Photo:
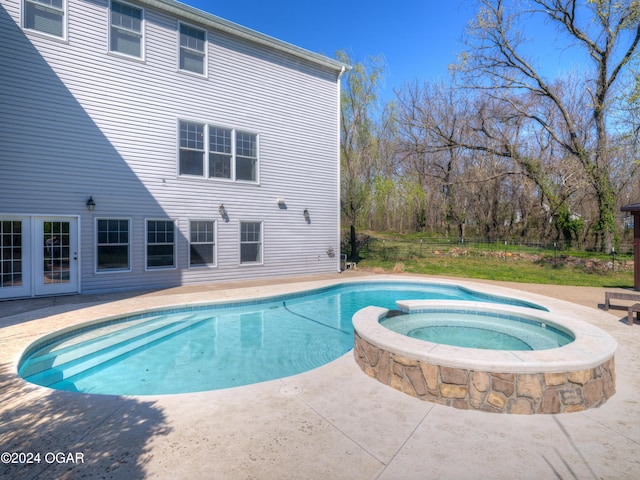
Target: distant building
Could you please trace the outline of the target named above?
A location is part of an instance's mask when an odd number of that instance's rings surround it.
[[[170,0],[0,0],[0,281],[0,298],[164,287],[231,280],[333,272],[339,269],[339,115],[340,77],[345,65]]]

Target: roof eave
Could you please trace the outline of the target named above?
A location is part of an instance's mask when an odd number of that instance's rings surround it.
[[[261,33],[188,5],[172,0],[136,0],[141,4],[153,7],[187,20],[192,21],[246,40],[301,58],[339,72],[350,69],[349,65],[326,56],[296,46]]]

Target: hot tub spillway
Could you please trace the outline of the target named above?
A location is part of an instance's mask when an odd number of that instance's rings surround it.
[[[209,315],[187,314],[176,319],[176,316],[160,315],[146,318],[135,324],[114,324],[109,327],[113,330],[106,334],[102,329],[94,338],[84,338],[81,333],[75,338],[64,338],[42,347],[34,353],[24,356],[29,358],[19,368],[19,375],[29,382],[48,387],[69,379],[90,369],[148,346],[153,343],[162,341],[179,334],[192,327],[211,318]],[[59,348],[55,345],[64,345]]]

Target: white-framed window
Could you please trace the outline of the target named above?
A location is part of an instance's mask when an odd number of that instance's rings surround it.
[[[176,268],[175,247],[175,221],[168,219],[146,219],[146,268],[150,270],[154,269]]]
[[[212,220],[190,220],[189,228],[190,242],[190,254],[189,263],[190,267],[211,267],[216,266],[216,222]]]
[[[142,9],[129,4],[114,0],[111,0],[110,17],[109,51],[129,56],[142,59],[144,50],[143,22],[144,18]]]
[[[205,154],[205,125],[201,123],[182,121],[179,124],[179,174],[184,175],[205,176],[204,162]]]
[[[67,0],[23,0],[23,28],[35,31],[63,39],[66,39],[67,7]]]
[[[7,287],[18,287],[24,285],[23,270],[23,252],[25,241],[23,237],[23,219],[0,219],[0,289]]]
[[[216,178],[223,178],[232,179],[232,164],[233,160],[232,145],[232,138],[233,130],[219,127],[209,127],[209,151],[208,158],[209,176]]]
[[[179,175],[187,175],[244,182],[258,183],[259,179],[258,171],[259,159],[259,137],[256,133],[197,122],[180,120],[179,125],[179,142],[178,169]]]
[[[202,75],[206,75],[206,54],[207,34],[205,30],[187,24],[179,23],[179,70],[186,71]]]
[[[263,223],[259,221],[244,221],[240,223],[240,264],[262,264],[263,260],[262,249],[263,251],[262,235]]]
[[[130,271],[131,267],[130,262],[130,239],[131,223],[130,219],[114,218],[97,218],[96,223],[96,272],[119,271]]]
[[[236,180],[255,181],[256,177],[257,157],[257,135],[248,132],[236,131],[236,145],[235,152],[236,156],[235,160],[236,172]]]

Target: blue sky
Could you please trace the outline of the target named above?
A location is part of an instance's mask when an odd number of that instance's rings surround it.
[[[303,2],[287,0],[256,1],[228,0],[221,1],[201,0],[180,0],[184,3],[260,32],[314,52],[334,57],[337,50],[346,50],[355,61],[361,61],[370,56],[383,55],[388,65],[381,96],[391,98],[394,89],[414,79],[437,79],[447,76],[447,66],[456,61],[456,54],[462,50],[461,40],[467,21],[473,17],[473,11],[460,0],[403,0],[395,4],[389,1],[373,0],[328,0]]]
[[[448,66],[456,62],[457,56],[464,48],[462,41],[468,23],[474,16],[476,5],[474,0],[401,0],[395,4],[387,0],[328,0],[303,2],[288,0],[224,0],[215,2],[210,0],[179,0],[184,3],[265,34],[314,52],[334,58],[337,50],[346,50],[354,61],[364,61],[367,57],[381,55],[385,58],[387,69],[380,93],[381,100],[386,101],[394,98],[393,91],[414,80],[439,80],[448,77]],[[525,34],[531,41],[527,47],[534,64],[545,66],[538,71],[550,77],[555,77],[570,70],[581,69],[586,65],[584,54],[566,46],[568,38],[539,19],[528,19]]]

